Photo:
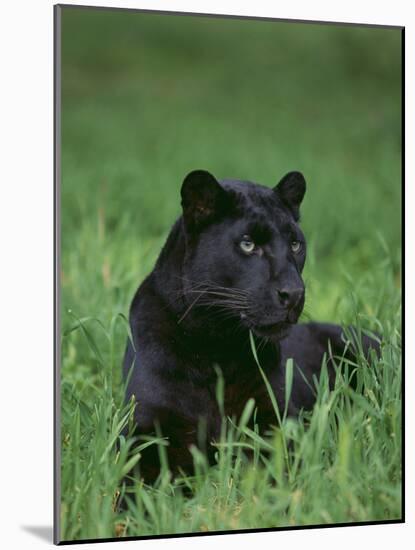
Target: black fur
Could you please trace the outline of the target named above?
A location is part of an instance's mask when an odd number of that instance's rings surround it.
[[[218,365],[225,380],[225,414],[238,416],[249,398],[253,397],[258,408],[256,420],[262,430],[276,421],[270,399],[251,350],[249,336],[250,329],[257,345],[259,360],[271,384],[280,407],[284,409],[285,363],[290,356],[303,374],[296,367],[288,412],[294,416],[302,408],[311,409],[316,397],[302,376],[313,386],[312,375],[319,375],[323,356],[328,350],[329,341],[334,354],[342,355],[346,349],[340,326],[315,323],[295,325],[304,306],[305,290],[301,275],[306,255],[305,238],[298,224],[299,210],[305,191],[305,179],[298,171],[287,174],[274,189],[248,182],[228,180],[219,182],[208,172],[199,170],[189,174],[184,180],[181,193],[183,214],[174,224],[153,271],[139,287],[131,306],[130,321],[134,345],[128,343],[124,361],[124,376],[130,375],[126,398],[134,395],[137,402],[135,417],[138,434],[152,434],[157,423],[163,435],[169,437],[168,456],[171,469],[191,470],[192,461],[188,448],[191,443],[199,443],[212,456],[212,447],[208,444],[219,437],[220,416],[215,394]],[[159,467],[156,447],[145,451],[140,463],[141,475],[151,481],[158,475]],[[198,425],[201,421],[206,427],[206,439],[198,441]],[[363,342],[366,353],[370,347],[378,348],[376,343],[365,336]],[[329,363],[329,375],[332,380],[335,372]]]

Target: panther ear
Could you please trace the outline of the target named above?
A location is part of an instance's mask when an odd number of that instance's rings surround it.
[[[203,170],[196,170],[189,173],[185,178],[181,188],[181,192],[183,215],[186,225],[189,230],[195,230],[201,228],[221,215],[229,204],[229,198],[228,194],[211,173]]]
[[[306,189],[306,183],[303,175],[300,172],[294,171],[286,174],[274,188],[274,189],[282,200],[291,210],[296,221],[299,219],[299,208],[304,196]]]

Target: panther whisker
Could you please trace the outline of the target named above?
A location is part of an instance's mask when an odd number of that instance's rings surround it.
[[[200,295],[196,297],[196,298],[185,311],[183,315],[180,318],[177,323],[180,324],[183,320],[186,317],[193,307],[195,305],[202,295],[201,293]]]
[[[228,305],[232,305],[241,307],[245,307],[249,305],[249,302],[246,300],[241,300],[230,296],[226,296],[222,298],[218,297],[215,295],[210,296],[205,293],[203,295],[203,304],[207,304]]]
[[[229,311],[234,311],[239,312],[244,310],[247,311],[250,309],[248,305],[243,305],[241,306],[237,304],[227,303],[224,304],[219,302],[208,302],[204,304],[207,308],[210,308],[215,307],[219,309],[223,309]]]
[[[196,290],[201,287],[206,287],[207,290],[212,289],[216,289],[228,291],[232,291],[241,295],[242,296],[249,296],[249,291],[235,287],[225,287],[208,280],[200,281],[194,281],[190,279],[183,277],[175,276],[175,277],[187,282],[193,284],[193,289]]]
[[[243,298],[230,292],[228,293],[221,292],[212,290],[194,290],[191,289],[185,292],[185,294],[195,293],[199,293],[202,292],[206,294],[214,294],[212,295],[227,297],[236,299],[241,301],[245,301],[246,299],[245,297]]]

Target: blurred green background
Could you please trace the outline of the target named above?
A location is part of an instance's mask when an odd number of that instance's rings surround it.
[[[244,528],[277,525],[395,518],[400,516],[399,367],[401,191],[401,31],[390,29],[157,14],[65,7],[62,11],[62,93],[61,278],[62,300],[62,535],[65,539],[206,529]],[[377,426],[376,437],[362,436],[369,407],[364,399],[343,429],[364,446],[364,451],[354,451],[349,479],[340,489],[326,482],[338,462],[337,436],[327,432],[327,440],[315,466],[304,461],[302,473],[287,490],[288,500],[297,511],[294,517],[271,507],[269,497],[260,497],[253,508],[248,501],[248,515],[236,520],[232,506],[227,510],[200,492],[191,500],[159,500],[163,513],[147,524],[146,514],[116,515],[111,502],[119,486],[125,462],[118,460],[114,445],[122,401],[121,363],[128,330],[118,314],[126,315],[135,290],[152,268],[171,226],[180,211],[179,189],[186,173],[199,167],[211,171],[218,178],[239,178],[273,186],[288,170],[302,170],[309,185],[302,209],[302,225],[308,241],[308,257],[304,274],[307,290],[305,317],[342,323],[354,322],[381,331],[387,342],[384,362],[378,368],[383,381],[374,381],[380,405],[369,396],[376,409],[367,422]],[[177,511],[177,519],[157,523],[166,511]],[[265,495],[259,478],[251,484],[256,495]],[[297,507],[299,494],[304,494],[304,511]],[[209,510],[209,519],[198,520],[202,509]]]

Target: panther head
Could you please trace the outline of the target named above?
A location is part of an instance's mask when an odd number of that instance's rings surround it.
[[[306,256],[306,245],[304,236],[299,226],[299,208],[305,193],[306,184],[303,175],[298,172],[290,172],[272,189],[252,182],[233,180],[218,180],[207,171],[197,170],[187,175],[182,185],[181,191],[185,240],[185,256],[182,268],[184,294],[187,306],[195,314],[209,316],[212,322],[231,321],[251,330],[259,336],[275,339],[282,338],[291,324],[296,323],[304,307],[305,287],[301,276]]]

